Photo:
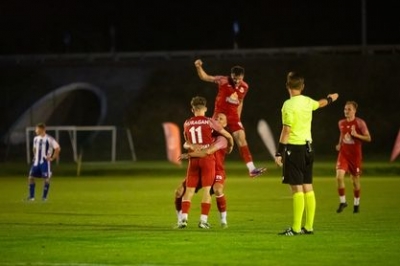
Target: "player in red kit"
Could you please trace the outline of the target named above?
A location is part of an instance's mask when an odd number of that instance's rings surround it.
[[[201,205],[201,212],[200,221],[198,225],[201,228],[207,229],[211,227],[208,223],[208,215],[211,205],[211,200],[210,189],[213,184],[215,175],[215,158],[214,154],[208,154],[203,157],[190,157],[186,178],[186,190],[182,198],[182,212],[181,217],[182,219],[178,225],[179,228],[183,228],[187,227],[188,215],[191,204],[191,200],[195,192],[197,186],[200,184],[203,190]],[[233,144],[233,137],[215,120],[205,116],[207,110],[205,98],[197,96],[192,99],[191,104],[194,116],[184,122],[184,133],[185,141],[191,145],[195,145],[197,149],[206,149],[212,145],[214,139],[212,135],[213,131],[219,132],[222,136],[227,137],[229,144],[227,149],[232,150]]]
[[[184,147],[192,151],[187,153],[183,153],[180,157],[180,159],[188,159],[191,157],[204,157],[210,154],[215,154],[215,176],[214,183],[211,190],[210,194],[215,194],[217,206],[218,210],[220,214],[220,221],[223,228],[227,228],[227,211],[226,198],[224,192],[224,187],[226,176],[224,164],[226,154],[230,153],[232,151],[227,149],[228,147],[228,140],[223,136],[218,133],[215,136],[215,140],[209,148],[197,150],[193,145],[189,145],[185,143]],[[178,187],[175,191],[175,207],[177,214],[178,222],[178,226],[181,222],[181,212],[182,197],[185,192],[186,188],[185,179]],[[225,127],[227,123],[225,114],[219,113],[216,118],[216,119],[221,126]],[[200,184],[196,189],[196,191],[200,189]]]
[[[247,83],[244,80],[244,68],[235,65],[231,70],[231,76],[212,76],[207,74],[202,67],[203,62],[199,59],[194,62],[198,75],[201,80],[218,84],[218,92],[215,101],[214,116],[219,113],[224,113],[227,117],[228,124],[227,127],[228,131],[231,132],[239,149],[240,154],[248,169],[250,177],[255,177],[260,175],[266,171],[266,168],[256,168],[254,164],[252,156],[248,146],[244,129],[240,119],[243,106],[243,102],[249,88]]]
[[[220,214],[220,222],[222,227],[225,228],[227,227],[227,211],[226,198],[224,192],[224,186],[226,178],[225,165],[224,167],[225,157],[227,153],[227,148],[221,148],[227,146],[226,142],[228,141],[221,136],[218,136],[216,142],[214,146],[219,149],[215,151],[216,162],[215,177],[214,183],[212,187],[212,191],[215,195],[216,199],[217,207]],[[227,119],[223,114],[219,114],[216,119]]]
[[[338,124],[340,132],[339,142],[336,146],[336,148],[339,152],[337,160],[336,171],[337,186],[340,203],[336,213],[341,213],[347,205],[345,193],[345,185],[344,178],[346,173],[349,173],[351,177],[353,186],[354,204],[353,213],[359,213],[360,193],[360,176],[362,172],[362,141],[369,142],[372,140],[365,121],[355,116],[358,106],[357,102],[351,101],[347,101],[344,108],[344,113],[345,119],[340,120]]]

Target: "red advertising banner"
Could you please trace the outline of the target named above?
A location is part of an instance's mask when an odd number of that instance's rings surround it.
[[[177,165],[181,165],[181,161],[177,158],[181,155],[181,139],[179,127],[175,124],[170,122],[166,122],[161,125],[163,126],[166,143],[166,147],[167,157],[170,162]]]
[[[390,161],[393,162],[397,157],[400,153],[400,130],[399,130],[396,140],[394,144],[392,152]]]

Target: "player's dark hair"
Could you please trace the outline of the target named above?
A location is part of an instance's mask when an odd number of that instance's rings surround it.
[[[239,66],[235,66],[231,68],[231,74],[234,74],[236,76],[244,75],[245,71],[243,67]]]
[[[296,72],[289,72],[287,76],[286,87],[290,89],[300,90],[304,84],[304,77],[298,73]]]
[[[347,100],[346,105],[352,105],[353,106],[356,111],[358,107],[358,106],[357,102],[353,101],[348,101]]]
[[[46,127],[47,126],[43,123],[39,123],[35,126],[42,129],[45,129]]]
[[[192,108],[197,109],[199,109],[203,107],[206,107],[207,102],[206,98],[205,98],[201,96],[196,96],[192,98],[191,103]]]

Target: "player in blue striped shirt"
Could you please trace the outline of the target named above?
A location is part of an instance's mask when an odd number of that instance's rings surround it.
[[[51,174],[51,161],[52,161],[58,158],[60,151],[60,146],[56,140],[51,136],[46,133],[46,126],[43,122],[36,125],[35,131],[36,135],[33,141],[33,162],[30,170],[28,179],[29,183],[29,195],[28,200],[32,201],[35,200],[35,178],[44,178],[44,185],[43,189],[42,200],[47,200],[47,196],[49,191]]]

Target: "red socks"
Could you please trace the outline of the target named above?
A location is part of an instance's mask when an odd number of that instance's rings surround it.
[[[201,203],[201,213],[202,215],[206,215],[208,216],[211,206],[211,203]]]
[[[243,146],[239,147],[239,151],[241,156],[245,163],[248,163],[253,161],[252,156],[249,149],[247,145],[245,146]]]
[[[225,195],[223,195],[219,197],[216,197],[217,206],[220,213],[221,212],[225,212],[226,210],[226,200]]]

